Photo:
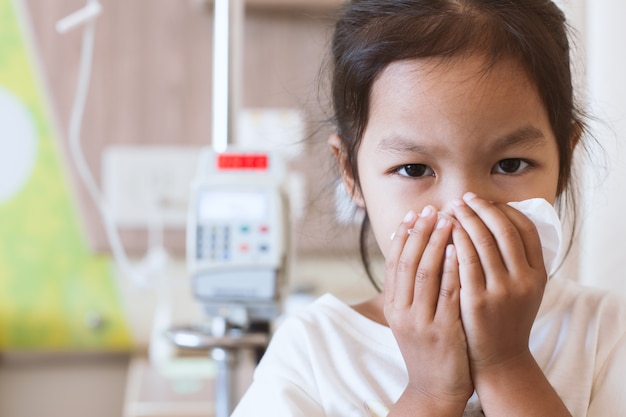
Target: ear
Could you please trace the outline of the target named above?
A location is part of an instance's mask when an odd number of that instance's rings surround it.
[[[584,125],[581,122],[577,121],[573,123],[571,138],[570,137],[571,142],[572,152],[574,151],[577,146],[580,142],[584,133],[585,129]]]
[[[572,127],[569,140],[570,150],[570,173],[571,171],[571,166],[573,163],[575,150],[578,145],[581,141],[585,132],[585,127],[583,123],[576,120],[572,123]],[[569,178],[563,178],[560,173],[559,178],[557,192],[557,196],[562,195],[568,184]]]
[[[336,133],[329,136],[328,143],[336,158],[341,173],[341,177],[345,187],[352,200],[358,207],[363,208],[365,205],[360,188],[354,176],[352,168],[349,164],[347,156],[347,152],[344,144],[340,137]]]

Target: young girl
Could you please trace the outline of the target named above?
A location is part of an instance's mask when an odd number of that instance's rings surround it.
[[[349,307],[330,295],[323,296],[304,313],[281,324],[256,371],[254,381],[236,409],[234,416],[367,416],[379,409],[391,416],[590,416],[626,416],[626,303],[622,298],[582,287],[568,280],[548,279],[542,256],[541,243],[533,222],[506,203],[539,197],[562,208],[570,193],[572,153],[582,139],[584,128],[573,101],[568,42],[563,13],[549,0],[352,0],[347,4],[335,30],[332,46],[333,68],[332,92],[336,131],[329,142],[338,159],[344,182],[362,209],[385,259],[384,289],[376,298]]]

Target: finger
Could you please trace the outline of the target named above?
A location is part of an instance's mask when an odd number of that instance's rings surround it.
[[[450,323],[459,319],[460,315],[460,285],[459,266],[455,248],[453,244],[449,244],[446,248],[445,256],[436,314],[436,319],[439,318],[444,323]]]
[[[460,226],[454,228],[452,233],[454,246],[459,267],[460,283],[462,289],[472,292],[483,292],[486,287],[486,282],[484,273],[480,258],[467,232]]]
[[[523,238],[521,234],[519,226],[523,223],[528,232],[536,231],[534,225],[520,213],[515,217],[517,221],[512,221],[511,215],[515,215],[511,207],[504,204],[493,204],[472,195],[467,199],[467,203],[477,214],[483,221],[486,226],[494,237],[500,251],[500,255],[507,271],[511,272],[513,277],[522,277],[522,269],[526,269],[530,265],[526,246]]]
[[[435,228],[430,237],[419,262],[415,276],[413,291],[413,309],[420,318],[433,319],[438,308],[438,302],[441,290],[441,277],[446,249],[451,232],[452,226],[451,220],[444,216],[438,218]]]
[[[407,238],[397,262],[394,287],[394,303],[398,306],[403,307],[407,307],[413,304],[415,282],[419,264],[429,240],[436,221],[436,212],[431,206],[426,206],[420,214],[413,228],[407,231]]]
[[[525,251],[525,257],[529,265],[534,269],[545,269],[545,266],[543,257],[542,246],[537,228],[533,222],[525,215],[513,207],[506,204],[498,205],[498,206],[514,225],[519,232]]]
[[[498,221],[493,219],[498,217],[499,210],[493,206],[493,204],[476,197],[474,199],[465,201],[461,200],[456,201],[453,208],[455,216],[463,228],[467,233],[476,251],[485,274],[489,273],[495,276],[503,276],[507,271],[501,254],[502,250],[497,239],[494,235],[497,233],[503,233],[499,229],[494,232],[488,228],[488,222],[493,228],[493,224]],[[513,226],[507,219],[506,221],[511,227],[507,232],[512,233]],[[500,217],[506,220],[506,217],[500,211]]]
[[[412,229],[417,219],[417,215],[414,211],[410,211],[404,216],[403,220],[391,237],[392,242],[388,253],[386,257],[385,268],[385,303],[393,303],[396,298],[396,279],[398,260],[403,250],[405,243],[409,236],[408,231]]]

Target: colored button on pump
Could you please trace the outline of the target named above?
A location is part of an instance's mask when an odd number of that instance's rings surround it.
[[[261,233],[267,233],[269,231],[269,227],[266,225],[261,225],[259,229]]]
[[[243,233],[249,233],[250,231],[250,227],[246,225],[242,225],[240,228],[240,231]]]
[[[239,247],[240,252],[245,253],[247,253],[249,250],[250,249],[248,245],[246,244],[241,244]]]

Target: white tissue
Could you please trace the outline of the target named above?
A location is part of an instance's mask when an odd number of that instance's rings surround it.
[[[535,225],[539,234],[541,243],[544,262],[547,274],[550,276],[556,272],[561,256],[560,252],[562,237],[562,228],[560,220],[553,206],[546,200],[539,198],[531,199],[518,202],[511,202],[507,204],[526,215]]]
[[[374,401],[367,401],[365,405],[366,405],[366,408],[369,413],[370,417],[385,417],[388,415],[389,411],[385,405],[382,402],[373,400]]]

